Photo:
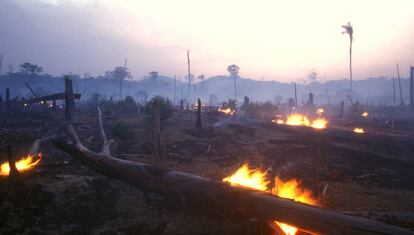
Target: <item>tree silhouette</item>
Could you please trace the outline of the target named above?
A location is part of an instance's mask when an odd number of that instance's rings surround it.
[[[237,65],[233,64],[227,67],[227,70],[233,78],[234,80],[234,99],[237,100],[236,85],[236,80],[239,74],[239,67]]]
[[[155,84],[156,80],[158,77],[159,76],[157,71],[152,71],[148,73],[149,77],[151,80],[153,84],[153,88],[155,88]]]
[[[43,72],[43,68],[37,65],[35,65],[27,62],[20,65],[20,71],[26,74],[31,76],[34,75],[38,74],[42,72]]]
[[[111,78],[114,79],[119,80],[120,84],[119,94],[120,98],[121,101],[122,99],[122,82],[127,78],[132,78],[132,76],[127,67],[123,66],[118,66],[114,68],[114,70],[105,73],[106,76]]]
[[[200,82],[203,82],[205,78],[205,75],[202,74],[197,77],[200,81]],[[201,89],[203,85],[202,83],[201,83],[200,90],[203,90]]]
[[[349,36],[350,43],[349,46],[349,70],[350,76],[349,74],[350,80],[350,87],[351,95],[352,97],[352,92],[353,88],[352,83],[352,51],[353,33],[353,28],[349,21],[347,25],[343,25],[342,28],[345,30],[341,33],[344,34],[348,34]]]

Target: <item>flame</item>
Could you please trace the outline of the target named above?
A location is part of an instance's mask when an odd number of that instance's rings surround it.
[[[24,157],[20,160],[15,162],[15,165],[17,169],[19,172],[23,172],[29,170],[33,168],[41,161],[42,155],[39,153],[36,160],[35,159],[33,155],[28,155]],[[0,165],[0,176],[8,176],[10,171],[10,167],[8,162],[5,162]]]
[[[227,115],[233,115],[235,112],[235,110],[233,110],[230,108],[226,108],[220,107],[218,110],[218,111],[223,113]]]
[[[275,188],[269,188],[271,182],[267,178],[267,172],[256,169],[250,169],[248,165],[244,164],[243,166],[238,169],[235,173],[223,179],[223,181],[228,183],[233,186],[243,186],[271,193],[280,197],[290,199],[304,203],[313,205],[317,205],[317,200],[312,197],[312,192],[309,190],[300,188],[300,181],[293,179],[287,181],[283,181],[277,177],[275,179]],[[285,232],[286,235],[295,235],[298,230],[296,227],[283,223],[277,221],[273,221]]]
[[[323,115],[325,111],[324,108],[318,108],[316,112],[318,115]]]
[[[293,115],[289,115],[287,118],[286,124],[288,125],[299,126],[310,126],[310,122],[308,118],[305,116],[301,114],[291,114]]]
[[[369,115],[369,113],[368,112],[364,112],[360,115],[363,117],[367,118]]]
[[[279,124],[284,124],[284,121],[281,119],[275,119],[271,121],[274,123]]]
[[[279,118],[277,119],[273,119],[272,122],[278,124],[283,124],[295,126],[304,126],[311,127],[317,129],[325,129],[327,126],[328,122],[329,121],[323,118],[318,118],[314,120],[310,120],[307,116],[300,114],[290,114],[292,115],[288,115],[286,122]]]
[[[319,119],[314,120],[311,125],[312,128],[318,129],[322,129],[326,128],[328,122],[327,120],[322,118],[317,118]]]
[[[355,128],[354,128],[353,132],[358,133],[358,134],[365,133],[364,129],[363,128],[359,128],[357,127]]]

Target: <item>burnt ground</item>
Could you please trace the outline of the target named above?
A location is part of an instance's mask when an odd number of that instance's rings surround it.
[[[402,121],[400,130],[391,132],[387,127],[371,125],[368,133],[361,135],[354,134],[349,124],[339,122],[330,129],[319,131],[306,128],[273,125],[269,122],[207,115],[203,116],[203,130],[194,130],[195,120],[193,113],[177,114],[162,125],[163,138],[167,143],[165,159],[160,164],[165,167],[220,180],[235,171],[243,163],[266,170],[272,175],[285,179],[296,178],[301,180],[304,187],[310,188],[323,207],[341,211],[414,211],[414,141],[412,134],[404,132],[404,125],[411,126],[412,122]],[[51,143],[45,143],[42,147],[43,158],[38,168],[22,174],[20,183],[10,184],[6,177],[0,177],[0,234],[223,234],[258,233],[252,222],[223,216],[219,213],[199,214],[189,213],[181,208],[172,208],[161,195],[145,195],[137,189],[121,182],[98,174],[57,148]],[[111,150],[114,156],[133,161],[152,162],[152,151],[151,136],[145,126],[142,118],[134,116],[104,117],[104,124],[108,136],[116,140]],[[68,139],[61,114],[54,115],[18,116],[0,125],[0,140],[2,144],[12,143],[18,155],[26,154],[31,144],[37,137],[54,134]],[[94,114],[80,114],[76,120],[75,125],[84,144],[94,150],[98,150],[101,144]],[[112,127],[120,120],[129,128],[124,136],[117,136]],[[6,157],[3,150],[0,160],[4,162]],[[326,194],[322,195],[322,190],[328,184]],[[403,224],[412,228],[414,224]]]

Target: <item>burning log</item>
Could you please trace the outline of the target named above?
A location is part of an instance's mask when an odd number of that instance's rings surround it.
[[[52,137],[47,137],[36,140],[32,145],[30,149],[28,154],[20,159],[21,160],[16,161],[15,157],[13,154],[11,145],[7,146],[8,158],[8,162],[0,164],[0,176],[9,176],[12,178],[18,177],[19,173],[31,169],[38,164],[41,160],[41,154],[39,151],[41,143],[47,140],[54,138],[54,136],[50,136]]]
[[[24,104],[28,104],[27,105],[35,103],[39,103],[43,101],[43,102],[48,101],[52,101],[52,102],[57,100],[61,100],[65,99],[66,95],[66,93],[56,93],[54,94],[48,95],[35,98],[24,101]],[[76,93],[74,95],[73,93],[74,99],[80,99],[82,94]]]
[[[187,209],[189,206],[209,210],[216,208],[226,209],[230,211],[249,218],[253,217],[265,221],[274,220],[294,226],[303,231],[319,234],[352,234],[356,235],[383,234],[398,234],[402,235],[414,233],[406,229],[363,218],[349,216],[336,212],[278,197],[268,193],[244,187],[234,187],[223,181],[213,180],[204,177],[158,167],[152,165],[115,158],[110,153],[110,146],[113,141],[107,139],[102,124],[101,115],[98,115],[100,133],[103,143],[101,152],[97,153],[91,151],[82,144],[72,124],[68,124],[68,130],[76,144],[71,145],[63,141],[54,141],[55,145],[90,167],[104,175],[121,180],[146,192],[155,192],[167,195],[171,198],[181,199]]]
[[[8,157],[9,173],[9,178],[11,182],[14,182],[19,180],[19,173],[16,167],[15,162],[14,156],[13,154],[12,145],[7,145],[7,153]]]

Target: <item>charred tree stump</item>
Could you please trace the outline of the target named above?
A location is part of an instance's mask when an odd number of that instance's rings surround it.
[[[249,97],[245,96],[244,97],[244,106],[247,107],[248,106],[250,102],[248,101],[250,101]]]
[[[344,101],[341,101],[340,106],[340,118],[344,118],[344,109],[345,105]]]
[[[0,94],[0,120],[3,119],[5,119],[5,104]]]
[[[412,65],[410,68],[410,104],[413,109],[414,107],[414,68]]]
[[[202,109],[201,105],[201,101],[198,97],[197,103],[196,118],[196,129],[200,129],[202,128],[201,113],[201,109]]]
[[[7,149],[8,162],[9,166],[9,179],[12,184],[18,181],[19,181],[19,173],[16,167],[15,162],[15,158],[13,152],[12,145],[7,145],[6,149]]]
[[[294,92],[295,102],[295,106],[296,108],[298,103],[297,102],[297,86],[295,82],[294,84]]]
[[[160,117],[159,102],[155,99],[153,102],[153,134],[152,132],[153,138],[153,157],[156,159],[161,159],[163,156],[164,148],[163,150],[163,145],[161,141],[160,119]]]
[[[5,115],[6,119],[8,114],[9,114],[11,106],[10,101],[10,89],[8,88],[6,88],[5,99]]]
[[[182,100],[180,100],[180,111],[183,112],[184,110],[184,101]]]
[[[313,108],[314,104],[314,97],[313,93],[309,93],[309,98],[308,102],[309,108]]]
[[[75,108],[74,103],[74,98],[72,81],[66,75],[65,80],[65,116],[66,120],[71,121],[74,115]]]
[[[102,126],[101,116],[98,116],[99,127],[103,144],[101,152],[97,153],[91,151],[82,144],[72,124],[68,124],[68,130],[75,142],[74,146],[62,141],[54,141],[55,145],[100,173],[107,176],[119,179],[146,192],[156,192],[179,199],[185,204],[187,208],[198,207],[206,210],[225,209],[235,214],[249,218],[256,218],[263,221],[275,220],[292,225],[305,232],[320,234],[359,235],[386,234],[413,235],[411,230],[385,224],[377,221],[345,215],[340,213],[278,197],[265,192],[247,188],[231,186],[224,182],[190,174],[158,167],[152,165],[120,159],[111,156],[109,148],[112,141],[107,139]]]

